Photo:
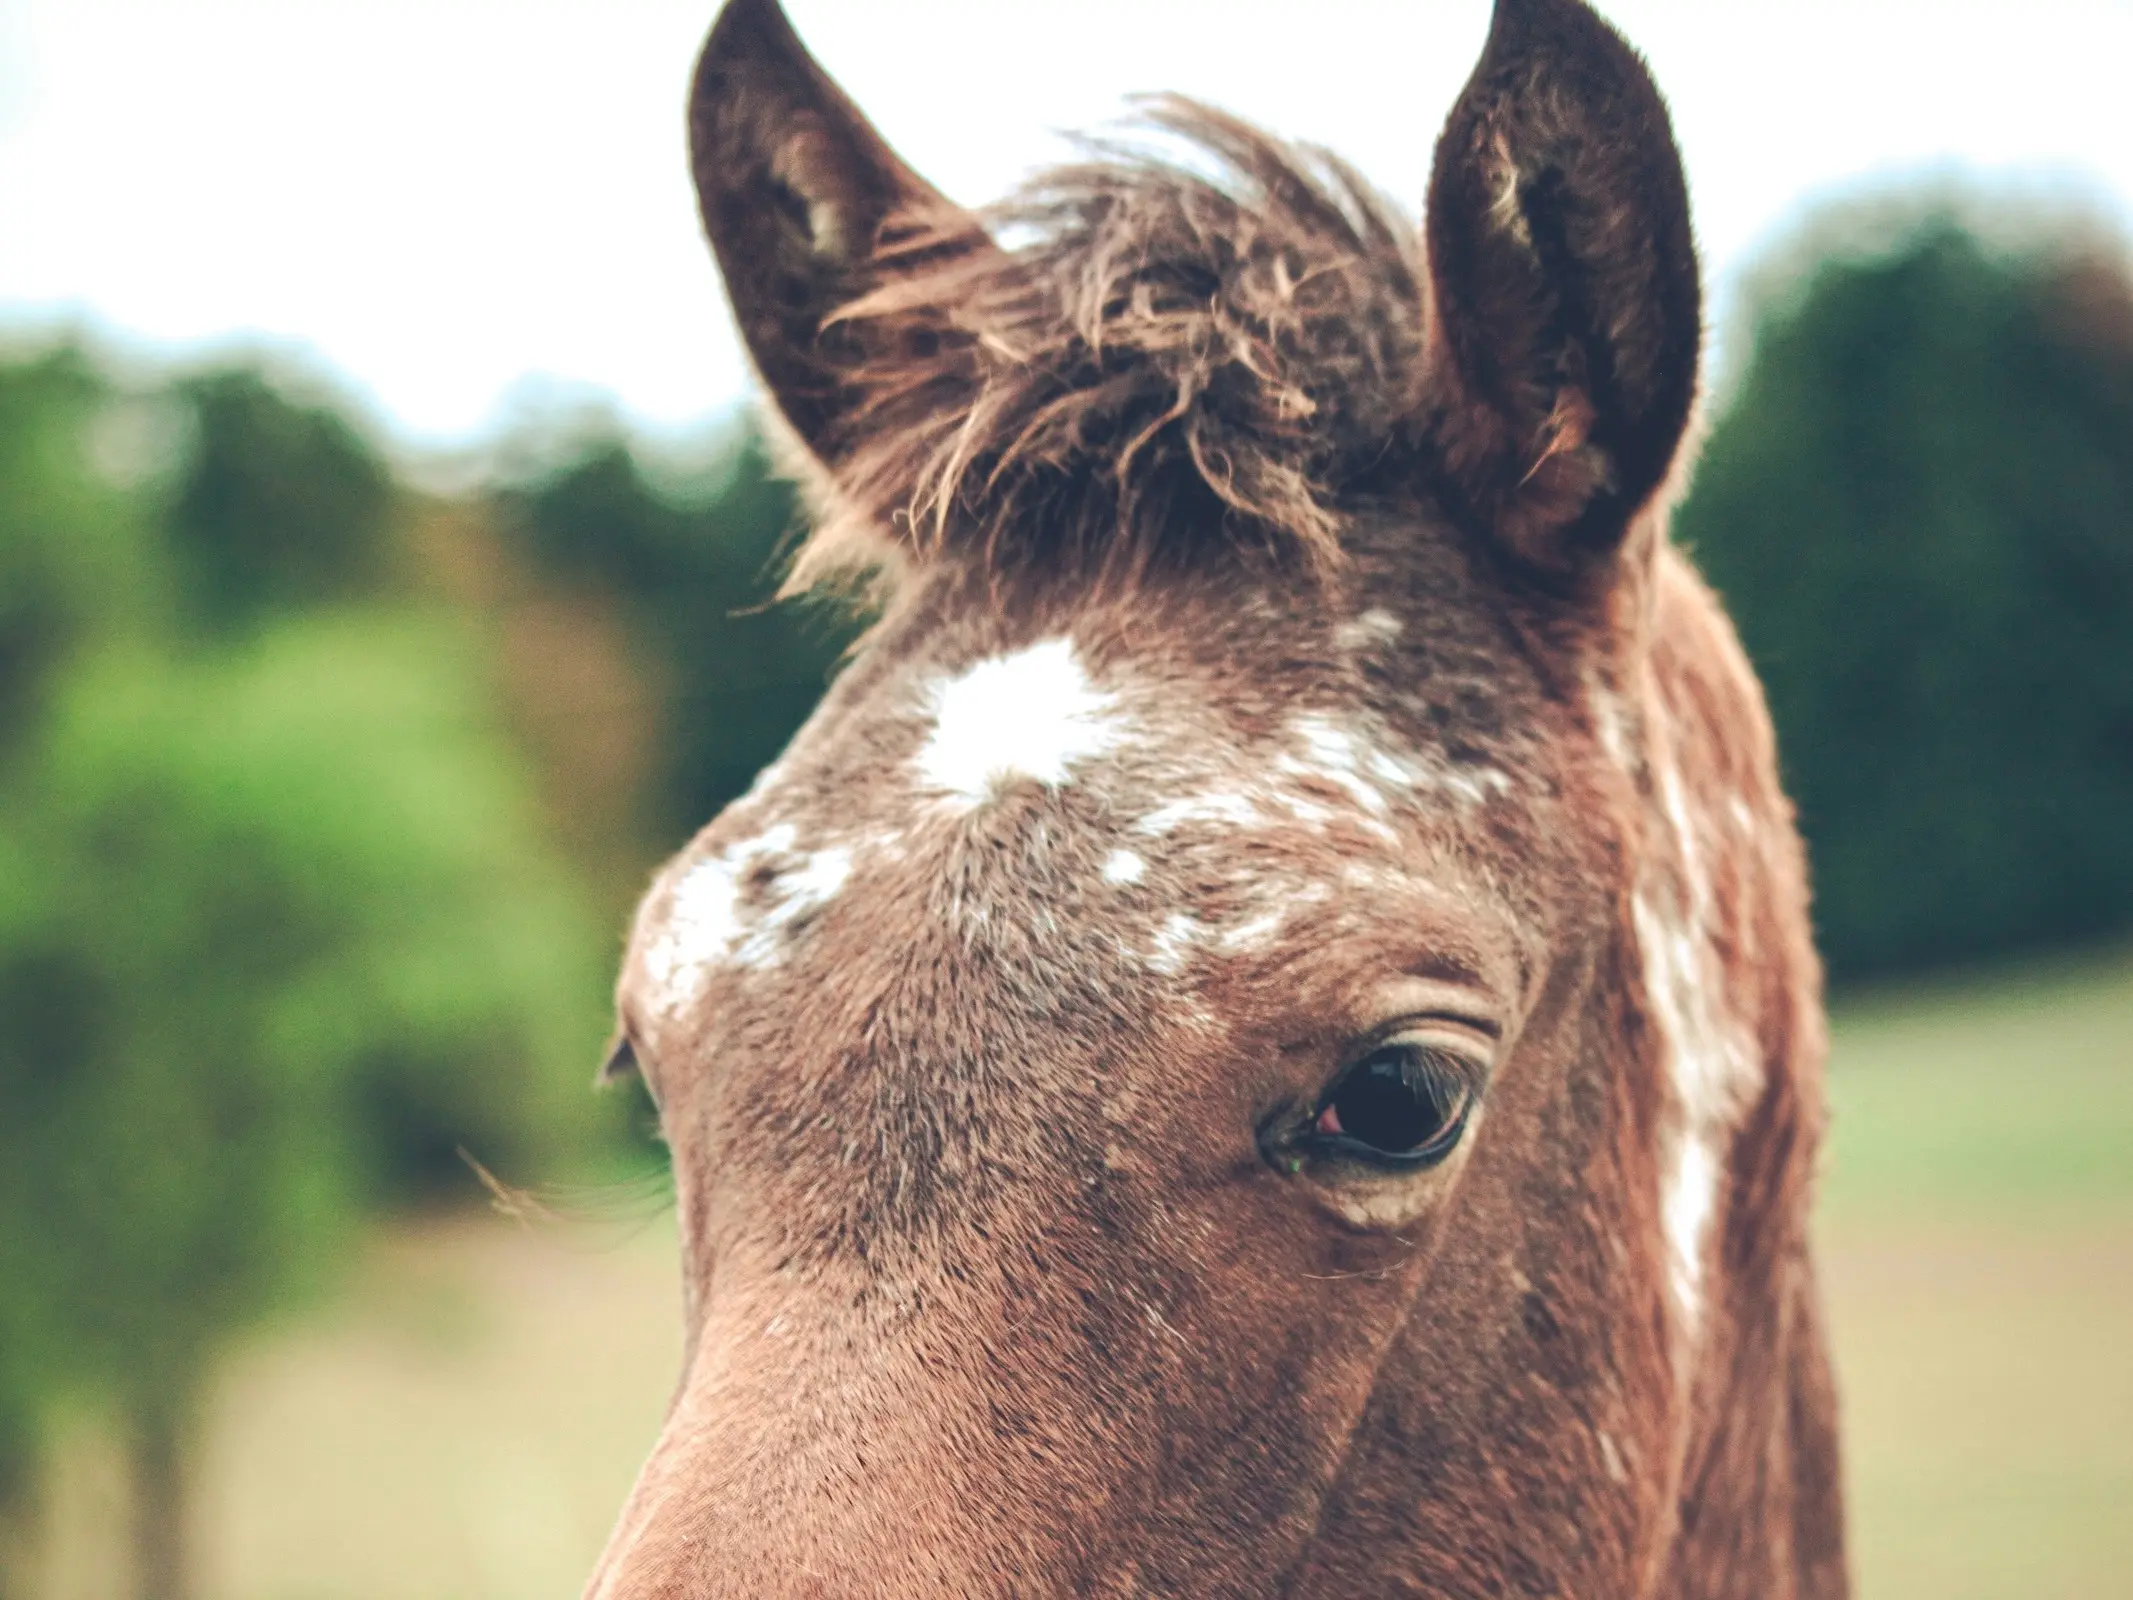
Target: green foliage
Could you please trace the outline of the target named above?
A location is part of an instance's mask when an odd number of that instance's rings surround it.
[[[179,664],[122,650],[82,664],[7,797],[9,935],[0,956],[0,1091],[10,1111],[0,1129],[0,1214],[31,1235],[17,1249],[60,1248],[33,1276],[55,1286],[72,1356],[148,1395],[189,1388],[219,1338],[325,1274],[356,1202],[390,1193],[404,1163],[432,1154],[399,1139],[411,1123],[521,1169],[551,1154],[573,1119],[557,1057],[588,1058],[598,970],[567,891],[544,861],[509,759],[486,727],[462,650],[435,626],[357,616],[287,624],[234,656]]]
[[[118,399],[80,351],[65,346],[0,367],[0,787],[25,783],[22,753],[68,658],[89,636],[123,627],[141,612],[144,595],[157,589],[151,538],[137,505],[97,464],[97,443],[117,414]],[[45,1404],[71,1362],[65,1319],[57,1314],[52,1266],[64,1255],[64,1221],[46,1215],[29,1173],[0,1150],[0,1525],[34,1482]],[[0,823],[0,966],[0,1145],[12,1145],[44,1077],[40,1063],[66,1051],[65,1019],[77,1014],[63,993],[70,974],[52,969],[34,948],[43,901],[29,881],[34,857],[13,830]]]
[[[746,789],[759,770],[775,758],[820,697],[851,631],[849,622],[796,603],[774,604],[778,561],[797,524],[793,491],[771,471],[761,440],[751,432],[724,441],[711,461],[692,470],[653,477],[618,432],[604,426],[559,446],[523,442],[517,481],[498,496],[503,528],[552,574],[618,597],[669,709],[661,737],[663,763],[647,823],[665,841],[698,827]]]
[[[2095,257],[1994,255],[1952,222],[1935,221],[1880,257],[1826,264],[1795,302],[1765,315],[1743,384],[1713,433],[1677,528],[1731,608],[1765,681],[1815,865],[1819,935],[1838,977],[2022,950],[2092,936],[2133,923],[2133,402],[2133,290]]]
[[[176,384],[172,400],[182,408],[190,454],[167,516],[168,534],[196,620],[210,627],[241,627],[272,611],[376,593],[390,572],[389,530],[394,494],[390,470],[338,408],[299,400],[256,369],[234,366],[190,376]]]
[[[343,423],[289,401],[256,376],[230,374],[141,395],[118,394],[78,352],[0,367],[0,623],[12,720],[0,728],[0,1513],[28,1479],[55,1396],[107,1395],[156,1438],[174,1437],[221,1343],[289,1301],[327,1285],[364,1213],[468,1179],[457,1148],[519,1178],[551,1173],[609,1137],[614,1111],[586,1093],[604,1016],[605,942],[544,832],[525,763],[504,735],[476,634],[390,585],[391,479]],[[282,551],[273,530],[285,515],[305,546]],[[299,507],[314,472],[319,501]]]
[[[123,444],[143,413],[125,406],[78,349],[66,345],[34,358],[0,366],[0,761],[38,702],[53,667],[92,624],[105,630],[137,618],[163,586],[149,529],[134,500],[96,458]]]

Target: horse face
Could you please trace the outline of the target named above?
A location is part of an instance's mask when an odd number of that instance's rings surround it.
[[[900,574],[889,612],[784,757],[661,874],[639,912],[618,992],[628,1056],[647,1078],[672,1147],[689,1295],[686,1373],[592,1595],[1382,1592],[1387,1558],[1427,1592],[1460,1592],[1516,1565],[1587,1592],[1636,1593],[1668,1528],[1661,1479],[1682,1404],[1680,1266],[1661,1147],[1676,1121],[1657,1055],[1642,891],[1642,641],[1671,594],[1651,504],[1675,457],[1693,392],[1699,314],[1680,173],[1657,94],[1626,46],[1570,0],[1508,0],[1440,145],[1425,259],[1353,181],[1208,112],[1170,112],[1231,180],[1139,165],[1068,173],[1032,200],[1036,242],[1007,251],[891,156],[763,0],[734,0],[708,43],[691,115],[700,192],[743,332],[822,497],[833,555],[860,545]]]
[[[1529,1034],[1546,957],[1477,846],[1489,827],[1528,827],[1533,770],[1488,745],[1424,743],[1388,682],[1409,624],[1380,604],[1343,619],[1249,606],[1197,593],[1003,624],[928,586],[873,643],[784,759],[662,875],[642,911],[623,976],[622,1010],[673,1150],[692,1299],[689,1373],[624,1539],[625,1571],[687,1572],[690,1594],[822,1592],[1026,1592],[1035,1574],[1064,1594],[1136,1580],[1184,1592],[1210,1579],[1209,1552],[1264,1579],[1304,1538],[1329,1472],[1449,1228],[1475,1228],[1467,1168],[1532,1091],[1498,1092]]]

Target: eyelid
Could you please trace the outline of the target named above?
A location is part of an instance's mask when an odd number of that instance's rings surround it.
[[[1394,1046],[1408,1046],[1448,1054],[1475,1068],[1484,1082],[1493,1069],[1501,1032],[1493,1025],[1470,1018],[1432,1013],[1398,1019],[1373,1031],[1358,1047],[1352,1061],[1363,1060],[1372,1052]]]

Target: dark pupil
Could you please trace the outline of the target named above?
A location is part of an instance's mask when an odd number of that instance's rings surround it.
[[[1338,1087],[1332,1101],[1346,1136],[1388,1154],[1414,1151],[1444,1130],[1452,1114],[1428,1083],[1411,1083],[1403,1053],[1387,1052],[1361,1063]]]

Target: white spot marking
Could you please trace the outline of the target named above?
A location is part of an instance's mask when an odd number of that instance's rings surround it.
[[[1718,1157],[1711,1139],[1689,1130],[1678,1137],[1662,1196],[1662,1216],[1671,1254],[1671,1280],[1679,1305],[1692,1324],[1700,1319],[1705,1236],[1716,1205],[1720,1174]]]
[[[834,900],[849,879],[853,861],[850,849],[831,847],[797,858],[795,864],[775,876],[767,887],[768,904],[756,909],[742,905],[742,883],[755,867],[793,853],[798,835],[790,824],[781,824],[754,838],[740,841],[688,868],[672,892],[666,924],[644,957],[647,973],[665,994],[668,1011],[679,1010],[697,997],[707,968],[729,962],[757,969],[775,965],[782,957],[786,932],[797,922],[817,912]]]
[[[1125,886],[1139,883],[1144,878],[1146,871],[1146,862],[1141,856],[1129,850],[1120,849],[1112,852],[1107,858],[1102,869],[1103,882],[1116,886]]]
[[[1318,715],[1296,717],[1290,729],[1309,753],[1305,761],[1283,756],[1278,764],[1284,772],[1323,781],[1346,790],[1365,811],[1380,816],[1389,809],[1383,793],[1361,774],[1361,757],[1354,736]]]
[[[1712,944],[1714,907],[1707,867],[1678,773],[1668,766],[1659,772],[1663,808],[1678,851],[1683,890],[1669,916],[1647,886],[1634,898],[1633,909],[1650,1004],[1667,1043],[1669,1073],[1676,1092],[1680,1124],[1669,1138],[1662,1184],[1662,1218],[1669,1246],[1672,1289],[1685,1322],[1692,1330],[1700,1321],[1708,1234],[1723,1177],[1722,1162],[1735,1123],[1759,1075],[1754,1043],[1727,1007],[1724,967]]]
[[[983,805],[1012,783],[1028,779],[1058,789],[1069,782],[1075,764],[1116,749],[1125,731],[1115,697],[1092,686],[1070,640],[1058,637],[975,665],[932,689],[933,731],[917,762],[924,784],[967,810]]]
[[[1612,762],[1625,773],[1635,771],[1626,718],[1619,699],[1595,677],[1587,677],[1587,692],[1594,724],[1603,747]]]
[[[688,869],[673,890],[666,925],[645,959],[649,973],[662,989],[685,984],[692,992],[701,967],[714,960],[723,960],[744,932],[739,906],[739,875],[757,860],[790,852],[797,839],[796,830],[783,823],[756,838],[735,842],[717,856],[706,858]]]
[[[1464,797],[1478,804],[1485,802],[1488,797],[1509,795],[1513,787],[1513,779],[1500,769],[1485,768],[1464,772],[1453,772],[1447,780],[1448,785]]]
[[[1286,920],[1281,912],[1276,910],[1223,930],[1219,941],[1223,950],[1233,952],[1253,951],[1268,948]]]
[[[1367,766],[1371,775],[1383,783],[1400,788],[1413,789],[1420,783],[1422,775],[1416,768],[1383,750],[1373,749],[1367,755]]]
[[[1221,823],[1243,828],[1264,826],[1264,818],[1248,797],[1234,793],[1212,792],[1170,802],[1139,820],[1135,832],[1160,837],[1191,823]]]
[[[1372,608],[1341,625],[1334,636],[1339,649],[1352,653],[1377,645],[1387,644],[1399,638],[1403,631],[1403,625],[1398,617],[1381,608]]]
[[[1311,826],[1323,828],[1333,820],[1334,813],[1326,807],[1303,797],[1291,794],[1285,794],[1280,797],[1280,802],[1298,821]]]
[[[850,877],[853,856],[847,848],[827,848],[808,857],[800,868],[779,877],[775,885],[776,899],[764,912],[734,952],[734,960],[748,968],[762,968],[776,965],[782,955],[785,931],[795,922],[818,912],[836,898]]]
[[[1384,736],[1368,718],[1358,727],[1345,726],[1318,712],[1294,716],[1286,728],[1291,747],[1253,758],[1260,764],[1232,785],[1191,791],[1150,811],[1132,826],[1136,834],[1160,838],[1196,825],[1244,830],[1269,828],[1287,820],[1323,831],[1343,819],[1393,844],[1399,839],[1390,822],[1395,802],[1407,806],[1423,795],[1449,797],[1472,808],[1511,791],[1514,780],[1499,770],[1454,768],[1440,753],[1414,749]]]
[[[1175,975],[1183,970],[1192,949],[1204,934],[1203,924],[1188,914],[1173,914],[1155,935],[1154,944],[1148,963],[1155,971],[1167,975]]]
[[[1512,791],[1512,778],[1498,769],[1463,769],[1452,766],[1440,753],[1388,747],[1370,736],[1343,729],[1317,715],[1297,717],[1290,727],[1309,753],[1307,761],[1288,756],[1277,758],[1276,769],[1287,775],[1312,779],[1344,789],[1367,815],[1364,826],[1378,828],[1369,818],[1381,818],[1389,812],[1388,797],[1429,792],[1449,795],[1471,807]],[[1310,803],[1286,794],[1283,802],[1302,816],[1300,808]]]

